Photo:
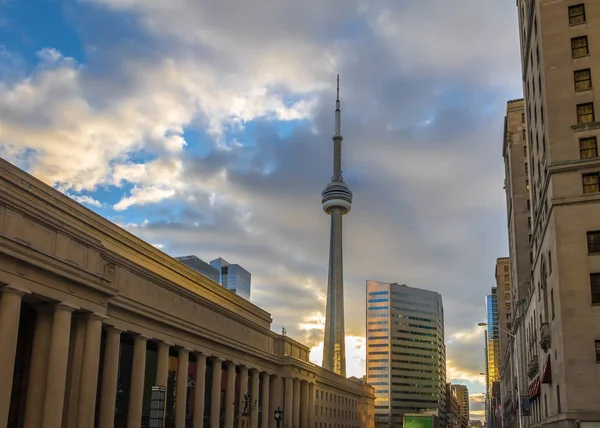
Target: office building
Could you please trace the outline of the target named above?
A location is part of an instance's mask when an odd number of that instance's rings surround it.
[[[330,216],[331,221],[326,310],[322,367],[346,377],[345,340],[344,309],[343,278],[342,223],[343,216],[349,213],[351,209],[353,195],[348,186],[343,179],[341,162],[342,150],[341,119],[341,112],[339,94],[339,75],[337,81],[337,94],[335,116],[335,128],[333,138],[333,173],[331,181],[322,192],[322,207],[325,213]]]
[[[487,325],[486,332],[486,396],[485,404],[486,420],[486,427],[501,428],[495,422],[494,418],[497,413],[499,414],[500,402],[499,392],[500,370],[500,339],[498,326],[499,322],[498,303],[497,288],[492,286],[491,293],[486,298]]]
[[[215,282],[220,283],[220,271],[216,268],[205,262],[194,255],[186,255],[188,256],[174,257],[174,258],[189,267],[200,273]]]
[[[518,348],[524,349],[525,339],[520,326],[525,317],[525,302],[530,286],[533,256],[532,247],[532,227],[529,168],[529,147],[527,139],[526,115],[523,98],[507,102],[503,143],[503,155],[505,167],[505,186],[507,207],[511,298],[510,309],[512,310],[510,328],[507,322],[507,328],[513,335],[501,336],[507,338],[507,347],[501,355],[501,391],[504,428],[517,427],[519,419],[517,415],[520,397],[527,395],[519,392],[528,390],[523,368],[527,365]],[[523,404],[527,405],[529,399],[525,396]]]
[[[219,274],[218,282],[224,287],[238,295],[250,301],[251,293],[251,274],[245,269],[238,264],[231,264],[222,258],[218,258],[211,261],[210,266],[217,270]]]
[[[105,219],[0,158],[0,427],[51,428],[112,428],[149,426],[152,386],[164,388],[166,418],[170,427],[221,427],[277,428],[273,411],[283,409],[283,428],[308,428],[341,425],[355,428],[374,427],[373,388],[362,382],[346,378],[309,362],[309,347],[271,331],[271,315]]]
[[[600,96],[593,86],[600,80],[600,1],[539,1],[517,0],[518,10],[527,143],[531,222],[532,268],[527,294],[518,296],[524,315],[516,330],[515,371],[519,380],[516,385],[521,395],[529,396],[526,403],[522,398],[517,415],[523,426],[568,427],[597,426],[600,421],[600,363],[600,217],[600,159],[598,155],[598,138],[600,127],[595,111],[600,105]]]
[[[366,285],[367,311],[367,382],[375,388],[375,409],[376,425],[398,427],[402,425],[402,417],[404,413],[430,413],[438,415],[441,422],[445,421],[446,405],[446,358],[444,340],[444,315],[441,295],[435,292],[409,287],[404,285],[367,280]]]
[[[452,384],[452,388],[457,399],[459,407],[459,424],[460,428],[467,428],[469,424],[470,418],[469,395],[468,387],[464,385]]]
[[[445,427],[450,428],[460,428],[460,409],[459,402],[457,397],[456,392],[452,387],[451,383],[447,383],[446,390],[446,423]]]

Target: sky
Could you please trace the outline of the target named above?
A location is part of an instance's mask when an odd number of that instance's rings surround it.
[[[311,360],[320,364],[321,357],[330,223],[321,209],[320,192],[331,178],[336,74],[340,74],[341,89],[344,178],[354,192],[353,212],[344,217],[345,297],[348,375],[361,376],[365,371],[365,281],[369,279],[401,283],[440,292],[444,302],[449,381],[468,385],[472,396],[472,417],[482,418],[483,331],[475,325],[485,317],[485,296],[494,284],[495,259],[508,254],[503,179],[502,134],[506,100],[522,97],[515,2],[492,0],[304,0],[218,0],[0,0],[0,155],[172,256],[194,254],[207,261],[220,256],[252,272],[252,302],[272,313],[275,332],[285,326],[288,334],[312,347]]]

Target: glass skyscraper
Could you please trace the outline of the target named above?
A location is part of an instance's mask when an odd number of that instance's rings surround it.
[[[218,258],[211,261],[210,265],[219,271],[219,281],[222,286],[242,297],[250,301],[251,291],[251,274],[244,268],[237,264],[231,264],[222,258]]]
[[[501,398],[493,395],[494,384],[500,380],[500,339],[498,325],[499,320],[498,313],[498,308],[497,287],[492,287],[490,295],[486,296],[487,328],[485,337],[486,339],[486,392],[485,407],[486,427],[493,427],[493,414],[500,405],[499,400]]]
[[[374,387],[376,396],[375,409],[376,426],[401,427],[404,413],[426,413],[435,414],[443,419],[445,415],[446,369],[446,360],[444,338],[444,320],[441,294],[394,283],[386,283],[368,280],[366,286],[367,310],[367,382]]]

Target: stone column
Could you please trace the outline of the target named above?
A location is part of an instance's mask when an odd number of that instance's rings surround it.
[[[134,339],[133,361],[132,368],[130,388],[129,403],[127,423],[127,428],[140,428],[141,424],[143,397],[145,374],[146,357],[147,337],[138,334]]]
[[[293,398],[294,394],[294,379],[289,377],[284,379],[285,385],[285,392],[284,415],[284,428],[293,428],[293,407],[294,402]]]
[[[260,395],[259,386],[259,370],[253,369],[251,373],[251,401],[249,405],[250,407],[250,428],[258,428],[258,419],[259,399]]]
[[[261,428],[269,428],[269,424],[271,417],[272,410],[270,407],[270,377],[269,373],[263,372],[261,378],[262,376],[262,401],[260,404],[262,411]],[[251,425],[251,428],[258,428],[258,425]]]
[[[114,424],[117,385],[118,379],[118,373],[120,346],[120,339],[121,331],[113,327],[106,328],[106,340],[105,344],[103,372],[100,403],[100,409],[99,428],[113,428]]]
[[[68,358],[69,362],[67,370],[66,384],[65,403],[63,411],[63,428],[78,428],[77,422],[78,401],[85,339],[86,324],[82,314],[75,313],[72,318],[71,323],[71,333],[69,347],[69,354]]]
[[[233,428],[234,422],[234,416],[235,388],[236,364],[232,362],[227,362],[227,383],[225,403],[225,428]]]
[[[274,375],[271,378],[271,383],[270,406],[268,417],[269,425],[270,428],[276,428],[276,422],[274,418],[274,411],[278,409],[284,410],[283,397],[283,380],[280,376]]]
[[[36,306],[37,315],[33,338],[26,402],[26,407],[24,423],[24,428],[39,428],[42,424],[42,413],[39,409],[43,409],[46,385],[47,369],[51,334],[52,330],[52,314],[48,306],[40,304]]]
[[[196,377],[195,384],[194,405],[193,428],[203,428],[204,417],[205,397],[206,366],[207,356],[201,353],[196,353]]]
[[[305,381],[301,381],[300,384],[300,428],[309,428],[308,421],[308,412],[315,409],[308,409],[308,383]]]
[[[242,415],[244,410],[245,396],[249,390],[248,385],[248,372],[249,370],[247,366],[242,365],[240,368],[240,374],[239,372],[240,380],[240,385],[238,401],[238,412],[240,416]],[[247,406],[249,406],[248,411],[250,411],[250,408],[255,397],[251,397],[251,399]]]
[[[6,286],[0,290],[1,295],[0,300],[0,427],[5,427],[8,421],[13,381],[14,369],[19,326],[20,313],[22,296],[29,293],[25,290],[10,286]]]
[[[181,348],[178,352],[178,364],[176,390],[176,428],[185,428],[185,427],[187,396],[187,390],[189,366],[189,350]]]
[[[293,418],[292,422],[293,428],[300,428],[300,406],[301,402],[300,389],[300,379],[294,378],[293,381]]]
[[[99,315],[91,314],[86,320],[85,339],[79,391],[78,416],[78,427],[94,427],[94,422],[99,365],[102,323],[102,319]]]
[[[47,375],[45,397],[43,411],[43,428],[60,428],[62,424],[63,409],[66,385],[66,379],[68,360],[71,321],[72,313],[76,308],[63,304],[59,304],[55,306],[53,318]]]
[[[211,400],[210,423],[210,428],[219,428],[220,411],[221,391],[222,367],[223,359],[214,356],[213,361],[212,379],[211,392]]]
[[[157,362],[156,381],[156,385],[161,386],[167,387],[168,383],[169,357],[170,344],[163,342],[158,342],[157,347]]]
[[[315,403],[315,383],[308,383],[308,428],[312,428],[315,424],[315,416],[316,412]]]

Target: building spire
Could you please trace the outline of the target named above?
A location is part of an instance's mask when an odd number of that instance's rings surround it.
[[[336,100],[335,121],[335,131],[334,138],[339,137],[341,137],[341,112],[340,108],[339,89],[339,73],[337,76],[337,96]]]

